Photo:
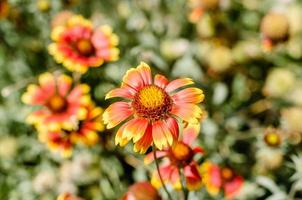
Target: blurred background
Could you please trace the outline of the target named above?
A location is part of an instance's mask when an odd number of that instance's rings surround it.
[[[206,152],[203,159],[208,159],[223,165],[230,166],[246,180],[236,198],[244,200],[249,199],[269,199],[273,200],[302,199],[302,20],[302,1],[296,0],[135,0],[99,0],[0,0],[0,6],[0,190],[0,200],[54,200],[60,193],[69,192],[90,200],[119,199],[129,186],[137,181],[149,180],[150,174],[150,166],[143,166],[142,155],[133,153],[131,144],[123,148],[114,146],[114,131],[104,131],[98,144],[92,147],[76,146],[71,158],[63,158],[58,154],[49,151],[46,145],[40,142],[34,129],[25,123],[26,116],[32,111],[31,107],[23,104],[20,99],[28,84],[37,82],[38,75],[47,71],[52,72],[57,70],[70,74],[49,55],[46,47],[51,43],[50,34],[56,15],[66,9],[92,20],[95,25],[109,24],[119,39],[120,60],[89,70],[80,80],[90,85],[92,97],[96,104],[104,108],[110,104],[104,100],[104,95],[111,89],[120,85],[123,74],[131,67],[136,67],[141,60],[149,64],[154,72],[161,73],[170,78],[183,77],[191,77],[205,93],[206,99],[202,105],[207,112],[207,117],[202,123],[202,129],[197,142]],[[190,194],[190,199],[222,199],[222,196],[211,197],[203,188]],[[264,136],[270,133],[276,134],[279,142],[273,143]]]

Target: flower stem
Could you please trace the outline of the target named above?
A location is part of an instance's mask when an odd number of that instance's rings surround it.
[[[183,194],[183,199],[186,200],[188,199],[188,195],[189,193],[185,186],[185,179],[182,167],[178,167],[178,169],[180,180],[182,190]]]
[[[153,150],[153,154],[156,166],[156,167],[158,174],[160,180],[164,190],[165,190],[166,193],[169,200],[173,200],[167,188],[166,187],[164,182],[160,173],[158,160],[156,154],[156,149],[155,145],[153,145],[152,150]]]

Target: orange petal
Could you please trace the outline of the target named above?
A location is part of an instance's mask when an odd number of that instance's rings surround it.
[[[193,142],[197,137],[200,131],[200,123],[195,123],[197,124],[188,124],[183,130],[182,141],[187,144],[189,145],[193,143]]]
[[[172,95],[172,100],[173,98],[174,103],[178,104],[183,103],[192,103],[196,104],[202,102],[204,99],[204,95],[202,90],[197,88],[186,88]]]
[[[176,119],[175,118],[171,118],[171,117],[167,119],[166,122],[167,125],[175,140],[177,140],[179,135],[179,127]]]
[[[152,151],[151,153],[149,153],[145,156],[144,160],[144,164],[148,165],[149,164],[154,161],[154,155]],[[168,152],[166,151],[156,151],[156,158],[158,159],[163,157],[167,155]]]
[[[189,123],[199,123],[200,118],[201,118],[203,113],[202,112],[201,108],[194,104],[174,104],[172,108],[171,113],[179,117],[183,120]]]
[[[138,141],[144,134],[148,125],[148,120],[143,118],[135,118],[137,119],[132,119],[129,123],[125,128],[123,132],[123,138],[127,138],[127,140],[129,140],[133,139],[133,141],[134,143]]]
[[[129,69],[126,73],[126,74],[123,78],[123,82],[122,86],[129,86],[136,90],[137,90],[141,89],[144,85],[144,81],[141,76],[137,69],[133,68]]]
[[[155,74],[154,83],[154,84],[158,86],[159,87],[164,89],[167,85],[169,81],[168,80],[165,76],[158,74],[156,76]]]
[[[163,150],[161,149],[171,146],[173,143],[174,139],[172,134],[165,123],[161,121],[157,121],[152,124],[152,134],[153,140],[156,146],[159,150]]]
[[[137,152],[141,153],[145,153],[147,150],[151,145],[153,141],[152,138],[152,125],[149,124],[144,134],[134,145],[134,151]]]
[[[152,84],[151,70],[149,66],[147,66],[149,65],[143,62],[141,62],[139,66],[138,65],[137,69],[141,76],[143,80],[144,84],[144,85],[148,85]]]
[[[134,97],[135,92],[133,92],[134,90],[128,87],[121,87],[123,88],[118,88],[114,89],[107,93],[105,99],[113,98],[115,97],[119,97],[131,99]]]
[[[72,83],[72,79],[68,76],[64,75],[62,75],[58,78],[58,82],[57,87],[58,91],[61,96],[65,96],[70,89]]]
[[[177,79],[170,82],[166,87],[165,91],[169,93],[170,92],[172,92],[177,89],[181,87],[189,85],[195,83],[191,80],[193,79],[187,78],[180,78],[182,79]]]
[[[184,170],[184,175],[186,179],[187,188],[190,190],[195,190],[199,189],[202,185],[202,179],[200,173],[199,175],[198,167],[196,163],[191,163],[191,164],[185,167]]]
[[[114,127],[126,119],[131,115],[133,114],[133,112],[130,107],[129,103],[125,102],[117,102],[112,104],[104,111],[103,116],[103,120],[106,125],[107,123],[107,128],[109,129]]]
[[[117,145],[124,146],[130,141],[126,138],[123,138],[123,133],[126,127],[129,123],[129,121],[127,122],[120,127],[117,132],[115,138],[115,144]]]

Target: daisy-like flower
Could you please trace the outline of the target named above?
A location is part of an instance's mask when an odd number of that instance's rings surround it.
[[[159,172],[162,178],[164,183],[168,183],[172,184],[175,189],[181,189],[181,180],[179,174],[179,168],[183,169],[184,176],[186,180],[186,187],[190,190],[195,190],[199,189],[202,185],[202,181],[197,162],[192,158],[198,153],[203,153],[203,151],[200,147],[196,147],[192,148],[191,145],[198,135],[200,128],[200,124],[189,124],[183,131],[183,140],[176,142],[173,146],[168,148],[163,151],[156,151],[156,158],[167,158],[165,162],[159,167]],[[158,188],[162,186],[161,181],[159,175],[157,171],[155,171],[152,176],[151,183]],[[154,160],[154,153],[149,153],[144,160],[145,163],[148,164]]]
[[[106,62],[114,61],[118,59],[119,50],[116,47],[118,43],[118,37],[112,33],[112,28],[106,25],[102,26],[95,29],[90,21],[85,19],[79,15],[73,15],[67,19],[67,22],[62,25],[57,26],[52,30],[51,37],[54,42],[49,45],[49,53],[54,56],[55,60],[59,63],[62,63],[65,67],[71,71],[76,71],[81,73],[85,73],[89,67],[98,67]]]
[[[68,130],[72,129],[76,120],[81,120],[85,119],[87,112],[85,108],[90,102],[90,96],[88,95],[89,89],[88,85],[80,84],[73,87],[72,84],[72,80],[69,76],[63,75],[59,75],[57,76],[50,73],[45,73],[39,76],[39,85],[32,84],[28,86],[27,90],[22,97],[22,101],[27,104],[36,106],[41,107],[29,115],[27,119],[28,122],[36,126],[39,130],[45,128],[48,130],[58,130],[59,128],[63,128]]]
[[[236,174],[233,170],[227,167],[222,168],[215,164],[209,161],[205,161],[201,166],[200,169],[202,177],[203,183],[206,187],[207,191],[212,195],[214,195],[218,194],[221,189],[223,190],[225,198],[228,199],[233,199],[235,196],[240,190],[244,182],[244,179],[240,176]]]
[[[126,101],[118,101],[109,106],[104,112],[103,119],[108,129],[113,128],[122,122],[126,122],[118,129],[115,139],[115,143],[124,146],[131,140],[135,143],[134,147],[134,151],[144,153],[154,143],[157,148],[161,150],[173,144],[178,138],[178,130],[179,128],[177,118],[190,123],[198,123],[203,114],[201,108],[197,104],[203,101],[204,97],[203,91],[197,88],[190,87],[183,89],[183,87],[193,84],[192,80],[188,78],[182,78],[169,82],[166,77],[157,74],[152,82],[150,66],[142,62],[137,68],[133,68],[127,71],[120,88],[114,89],[106,95],[106,99],[116,97],[122,97]]]
[[[104,125],[101,118],[102,113],[102,109],[91,104],[85,108],[87,109],[86,115],[84,120],[79,120],[75,126],[73,130],[69,130],[61,129],[53,131],[39,131],[39,139],[43,142],[47,143],[50,149],[56,151],[60,151],[64,157],[69,157],[72,153],[73,146],[77,144],[83,144],[89,146],[96,144],[99,140],[98,132],[103,131],[104,129]]]
[[[281,131],[275,128],[270,127],[265,130],[263,139],[266,144],[267,145],[271,147],[279,147],[282,143],[283,138],[282,137]]]

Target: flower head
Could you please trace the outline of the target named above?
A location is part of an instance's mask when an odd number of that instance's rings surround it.
[[[166,162],[159,166],[159,172],[162,177],[164,182],[172,184],[175,189],[181,189],[180,178],[179,173],[179,168],[183,169],[184,176],[186,180],[186,187],[190,190],[194,190],[199,189],[202,185],[202,181],[197,162],[194,160],[194,156],[199,153],[202,153],[203,151],[200,147],[196,147],[192,148],[191,146],[193,142],[196,138],[199,132],[200,128],[200,124],[189,124],[183,131],[183,138],[172,146],[162,151],[156,151],[156,158],[166,158]],[[151,182],[154,186],[159,188],[161,185],[160,177],[157,171],[155,171],[152,176]],[[144,160],[147,165],[154,160],[153,153],[149,153]]]
[[[108,128],[113,128],[122,122],[127,121],[118,129],[115,139],[116,144],[125,145],[131,140],[135,143],[134,150],[143,153],[154,143],[156,147],[160,150],[172,145],[178,139],[178,123],[176,118],[191,123],[198,123],[203,114],[201,108],[196,105],[204,100],[203,90],[191,87],[183,89],[183,87],[193,84],[192,80],[188,78],[177,79],[171,82],[161,75],[156,75],[152,82],[150,66],[142,62],[137,68],[133,68],[127,71],[120,88],[114,89],[106,95],[106,99],[116,97],[122,97],[125,101],[115,102],[106,109],[103,115],[103,119]]]
[[[34,105],[40,107],[40,108],[29,115],[27,119],[28,122],[33,124],[40,128],[44,127],[45,128],[55,130],[62,127],[66,129],[71,129],[74,125],[74,121],[84,119],[86,115],[86,111],[85,107],[90,103],[90,98],[88,94],[89,90],[89,86],[82,84],[72,86],[72,80],[69,76],[63,75],[59,75],[57,76],[49,73],[45,73],[39,76],[39,85],[32,84],[27,87],[27,91],[23,94],[22,98],[23,102],[30,105]]]
[[[59,63],[62,63],[65,67],[71,71],[75,71],[85,73],[89,67],[98,67],[105,62],[113,61],[117,60],[119,51],[116,47],[118,43],[118,39],[116,35],[112,33],[112,28],[106,25],[102,26],[95,29],[90,21],[85,19],[81,16],[77,15],[73,15],[67,17],[65,24],[57,26],[52,30],[51,37],[54,42],[49,45],[49,50],[50,54],[54,56],[55,60]]]
[[[212,195],[217,195],[222,188],[226,199],[233,199],[233,198],[241,188],[244,182],[244,179],[240,176],[235,173],[231,168],[227,167],[221,167],[209,161],[207,161],[202,164],[200,168],[203,182],[208,192]]]
[[[83,144],[88,146],[96,144],[99,140],[98,132],[104,129],[103,123],[101,119],[102,109],[91,104],[86,107],[86,114],[83,120],[79,120],[75,125],[73,129],[69,130],[62,128],[54,131],[42,129],[39,133],[39,137],[41,141],[47,143],[51,150],[57,150],[61,152],[64,157],[69,157],[72,153],[73,146],[77,144]]]
[[[282,139],[282,136],[280,130],[273,128],[269,127],[271,128],[267,128],[265,131],[263,139],[266,144],[271,147],[277,147],[281,145],[283,137]]]
[[[156,189],[148,182],[138,182],[129,187],[128,191],[127,192],[121,199],[122,200],[160,200],[162,199],[159,195]]]

